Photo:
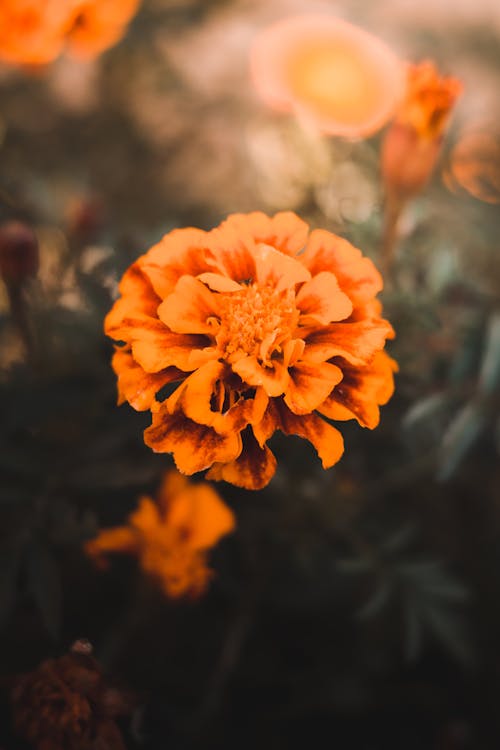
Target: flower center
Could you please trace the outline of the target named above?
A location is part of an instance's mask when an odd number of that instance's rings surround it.
[[[225,358],[232,363],[246,355],[255,356],[264,364],[269,364],[271,359],[275,358],[281,354],[283,344],[290,339],[298,322],[299,314],[295,305],[295,293],[291,288],[278,293],[272,285],[261,286],[254,283],[239,291],[225,295],[222,304],[220,328],[216,338],[218,346],[224,353]]]

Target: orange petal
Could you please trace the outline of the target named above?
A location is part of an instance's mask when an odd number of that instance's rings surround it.
[[[184,275],[196,276],[211,269],[205,257],[210,254],[208,238],[210,233],[194,228],[175,229],[166,235],[139,260],[140,265],[144,273],[149,279],[158,296],[163,299],[172,293],[178,280]]]
[[[276,468],[276,458],[267,446],[261,448],[251,433],[244,434],[243,449],[238,459],[226,464],[215,464],[207,474],[207,478],[216,481],[224,480],[236,486],[251,490],[259,490],[266,486],[274,475]]]
[[[222,434],[233,432],[239,432],[248,425],[261,420],[268,403],[268,396],[262,388],[257,388],[254,398],[240,397],[238,393],[232,392],[236,399],[233,405],[223,411],[223,405],[227,395],[231,393],[232,387],[229,382],[227,366],[217,361],[213,361],[205,365],[190,376],[172,395],[167,402],[167,406],[171,414],[181,408],[185,415],[197,423],[213,427],[217,433]],[[217,404],[218,399],[221,403]]]
[[[206,272],[199,275],[197,278],[205,284],[212,290],[218,292],[234,292],[241,291],[242,289],[241,285],[237,282],[227,277],[217,273],[210,272]]]
[[[289,435],[296,435],[305,439],[312,443],[322,461],[323,468],[328,468],[334,465],[342,456],[344,448],[342,436],[339,431],[316,414],[298,416],[289,411],[286,406],[280,405],[280,430]]]
[[[205,336],[171,333],[161,321],[157,320],[147,326],[143,324],[141,328],[131,331],[131,344],[134,358],[146,372],[155,373],[171,365],[185,371],[192,370],[193,351],[203,352],[207,341]]]
[[[353,365],[363,365],[369,363],[377,351],[383,349],[386,340],[393,332],[392,328],[386,320],[368,320],[349,323],[334,323],[307,335],[304,357],[308,360],[314,362],[321,362],[336,356],[341,356]]]
[[[297,260],[290,256],[285,255],[269,245],[260,244],[255,247],[254,255],[256,264],[256,279],[259,284],[263,285],[270,284],[275,288],[276,293],[286,289],[293,288],[296,284],[307,281],[311,278],[309,271]]]
[[[84,546],[85,552],[90,556],[97,559],[108,553],[120,552],[125,553],[136,553],[138,546],[138,541],[137,534],[130,528],[126,526],[117,527],[101,530],[95,538],[86,542]]]
[[[117,2],[113,0],[80,0],[75,4],[73,27],[68,30],[68,40],[71,53],[82,59],[92,59],[116,43],[124,34],[128,23],[137,10],[140,0],[121,0]]]
[[[280,428],[280,419],[279,412],[277,408],[275,399],[271,399],[261,420],[252,425],[252,431],[261,448],[263,448],[268,439],[269,440],[276,430]]]
[[[214,488],[207,483],[191,485],[173,498],[169,509],[167,521],[170,528],[182,530],[186,535],[186,543],[192,550],[207,549],[215,545],[221,537],[234,530],[236,524],[234,514],[222,500]]]
[[[115,303],[105,319],[104,328],[106,335],[116,340],[128,340],[129,330],[133,324],[129,321],[156,318],[158,306],[161,301],[154,291],[149,281],[136,262],[125,272],[119,287],[122,296]]]
[[[158,314],[161,320],[173,331],[177,333],[204,334],[214,333],[214,324],[212,319],[218,315],[218,307],[216,295],[209,290],[203,283],[190,276],[182,276],[177,283],[174,292],[168,296],[158,308]]]
[[[321,404],[329,395],[334,387],[342,380],[343,374],[341,369],[335,365],[324,362],[324,363],[313,364],[305,362],[299,362],[290,371],[290,382],[283,400],[294,414],[309,414]]]
[[[144,431],[144,443],[157,452],[172,453],[177,467],[182,472],[189,475],[206,469],[216,462],[226,463],[236,458],[241,451],[241,439],[239,434],[219,435],[209,427],[198,424],[187,418],[182,413],[170,414],[164,404],[153,414],[152,425]]]
[[[380,417],[379,406],[387,403],[394,390],[394,384],[393,373],[397,367],[396,363],[384,352],[378,352],[370,364],[364,367],[356,368],[345,366],[344,371],[344,378],[327,399],[318,409],[320,413],[331,419],[345,419],[356,418],[360,425],[372,429],[378,425]]]
[[[370,259],[363,256],[361,252],[346,240],[325,230],[316,229],[311,234],[305,252],[301,257],[302,261],[314,277],[322,271],[330,271],[335,275],[342,291],[346,293],[355,306],[374,297],[383,287],[382,278]]]
[[[233,371],[239,375],[243,382],[251,386],[262,386],[267,395],[271,397],[279,396],[286,391],[289,381],[289,374],[287,369],[278,361],[273,361],[272,366],[268,367],[263,366],[255,356],[245,356],[232,364]]]
[[[352,312],[353,306],[349,298],[340,289],[335,275],[330,272],[324,271],[316,275],[302,286],[297,295],[296,300],[297,307],[301,312],[300,323],[307,325],[314,325],[318,323],[326,325],[334,321],[339,321],[349,317]]]
[[[121,350],[116,350],[112,359],[112,366],[118,377],[118,403],[120,404],[126,401],[137,411],[149,409],[157,393],[167,384],[183,378],[185,374],[173,366],[154,374],[147,373],[135,362],[130,352]]]
[[[295,255],[305,247],[309,229],[308,225],[293,212],[280,212],[271,217],[259,211],[246,214],[233,214],[229,216],[222,226],[229,227],[241,235],[248,235],[253,239],[255,244],[264,244],[269,245],[285,254]]]

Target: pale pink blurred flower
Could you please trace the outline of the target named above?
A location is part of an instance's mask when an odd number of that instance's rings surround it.
[[[393,115],[403,90],[404,67],[394,54],[381,40],[360,28],[328,14],[306,14],[286,18],[271,25],[256,38],[251,55],[251,73],[257,92],[271,108],[285,112],[292,112],[304,120],[314,123],[318,130],[326,134],[355,138],[369,136],[383,126]]]

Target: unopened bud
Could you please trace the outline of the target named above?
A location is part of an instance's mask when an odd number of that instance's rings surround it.
[[[13,220],[0,225],[0,274],[8,286],[19,286],[28,278],[36,275],[39,267],[39,250],[37,237],[30,227],[19,221]]]

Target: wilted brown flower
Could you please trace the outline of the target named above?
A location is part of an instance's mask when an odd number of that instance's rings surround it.
[[[129,702],[119,692],[107,686],[98,663],[92,656],[88,648],[81,648],[78,641],[71,652],[57,659],[49,659],[41,663],[35,671],[16,677],[11,693],[11,701],[14,730],[22,738],[31,743],[36,750],[125,750],[125,745],[120,731],[115,721],[115,717],[130,710]]]

